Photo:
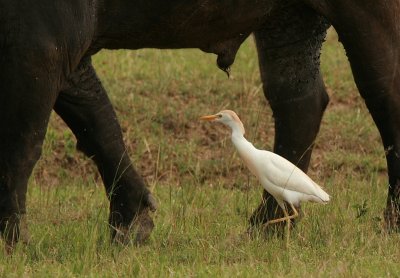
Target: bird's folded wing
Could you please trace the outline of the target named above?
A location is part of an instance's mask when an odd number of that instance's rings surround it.
[[[276,186],[289,190],[310,195],[318,195],[318,191],[319,186],[309,177],[300,169],[292,163],[286,159],[282,157],[271,152],[264,154],[267,156],[264,160],[266,161],[265,166],[265,174],[264,178],[267,178],[270,182]]]

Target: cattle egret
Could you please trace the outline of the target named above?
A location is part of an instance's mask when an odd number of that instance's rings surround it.
[[[287,236],[289,237],[290,220],[295,218],[299,215],[295,207],[299,207],[300,203],[304,201],[310,201],[325,204],[330,200],[330,196],[317,184],[300,169],[286,159],[272,152],[258,149],[244,137],[245,131],[243,124],[235,112],[230,110],[224,110],[216,114],[204,116],[200,118],[202,120],[219,122],[231,128],[232,132],[231,139],[243,161],[252,173],[258,178],[264,189],[270,193],[277,201],[284,213],[284,217],[268,221],[266,225],[283,221],[287,221],[288,227],[288,232]],[[293,211],[293,215],[289,215],[285,206],[285,201],[288,203]]]

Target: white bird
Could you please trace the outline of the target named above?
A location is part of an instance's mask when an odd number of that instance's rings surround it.
[[[310,201],[325,204],[330,200],[330,196],[306,174],[292,163],[286,159],[272,152],[258,149],[244,137],[245,131],[243,124],[235,112],[230,110],[224,110],[214,115],[201,116],[201,120],[220,122],[231,128],[232,132],[231,139],[241,157],[251,172],[258,178],[264,189],[270,193],[274,197],[284,213],[284,217],[268,221],[266,225],[283,221],[287,221],[288,227],[288,236],[289,238],[290,219],[296,218],[299,215],[295,207],[299,207],[301,202]],[[293,215],[288,215],[284,201],[288,203],[293,211]]]

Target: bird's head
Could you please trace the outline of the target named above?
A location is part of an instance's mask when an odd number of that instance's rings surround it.
[[[235,112],[231,110],[224,110],[212,115],[208,115],[200,117],[201,120],[210,121],[220,122],[232,128],[233,131],[237,130],[243,134],[245,133],[245,130],[243,124]]]

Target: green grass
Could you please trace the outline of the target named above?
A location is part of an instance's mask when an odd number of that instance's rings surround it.
[[[292,233],[289,249],[280,238],[256,236],[253,240],[242,236],[248,225],[248,218],[260,201],[262,188],[243,166],[228,138],[230,132],[218,125],[199,123],[198,116],[228,108],[236,110],[245,124],[247,137],[259,148],[272,149],[274,131],[272,114],[262,94],[254,43],[250,38],[240,49],[229,80],[215,65],[216,57],[196,50],[175,50],[103,51],[94,57],[94,63],[116,109],[132,159],[159,201],[160,207],[154,216],[156,226],[148,244],[141,247],[123,247],[110,244],[107,224],[108,204],[101,181],[91,161],[74,149],[75,138],[54,114],[48,131],[43,154],[30,181],[28,192],[28,222],[33,238],[29,245],[19,244],[13,256],[8,257],[0,252],[0,274],[5,277],[126,277],[130,276],[151,277],[283,277],[347,277],[400,276],[400,238],[398,234],[388,235],[382,232],[382,212],[385,206],[387,190],[386,167],[379,135],[354,84],[347,60],[335,34],[331,32],[323,48],[322,69],[331,100],[324,117],[313,155],[309,174],[333,196],[329,205],[304,204],[304,216]]]

